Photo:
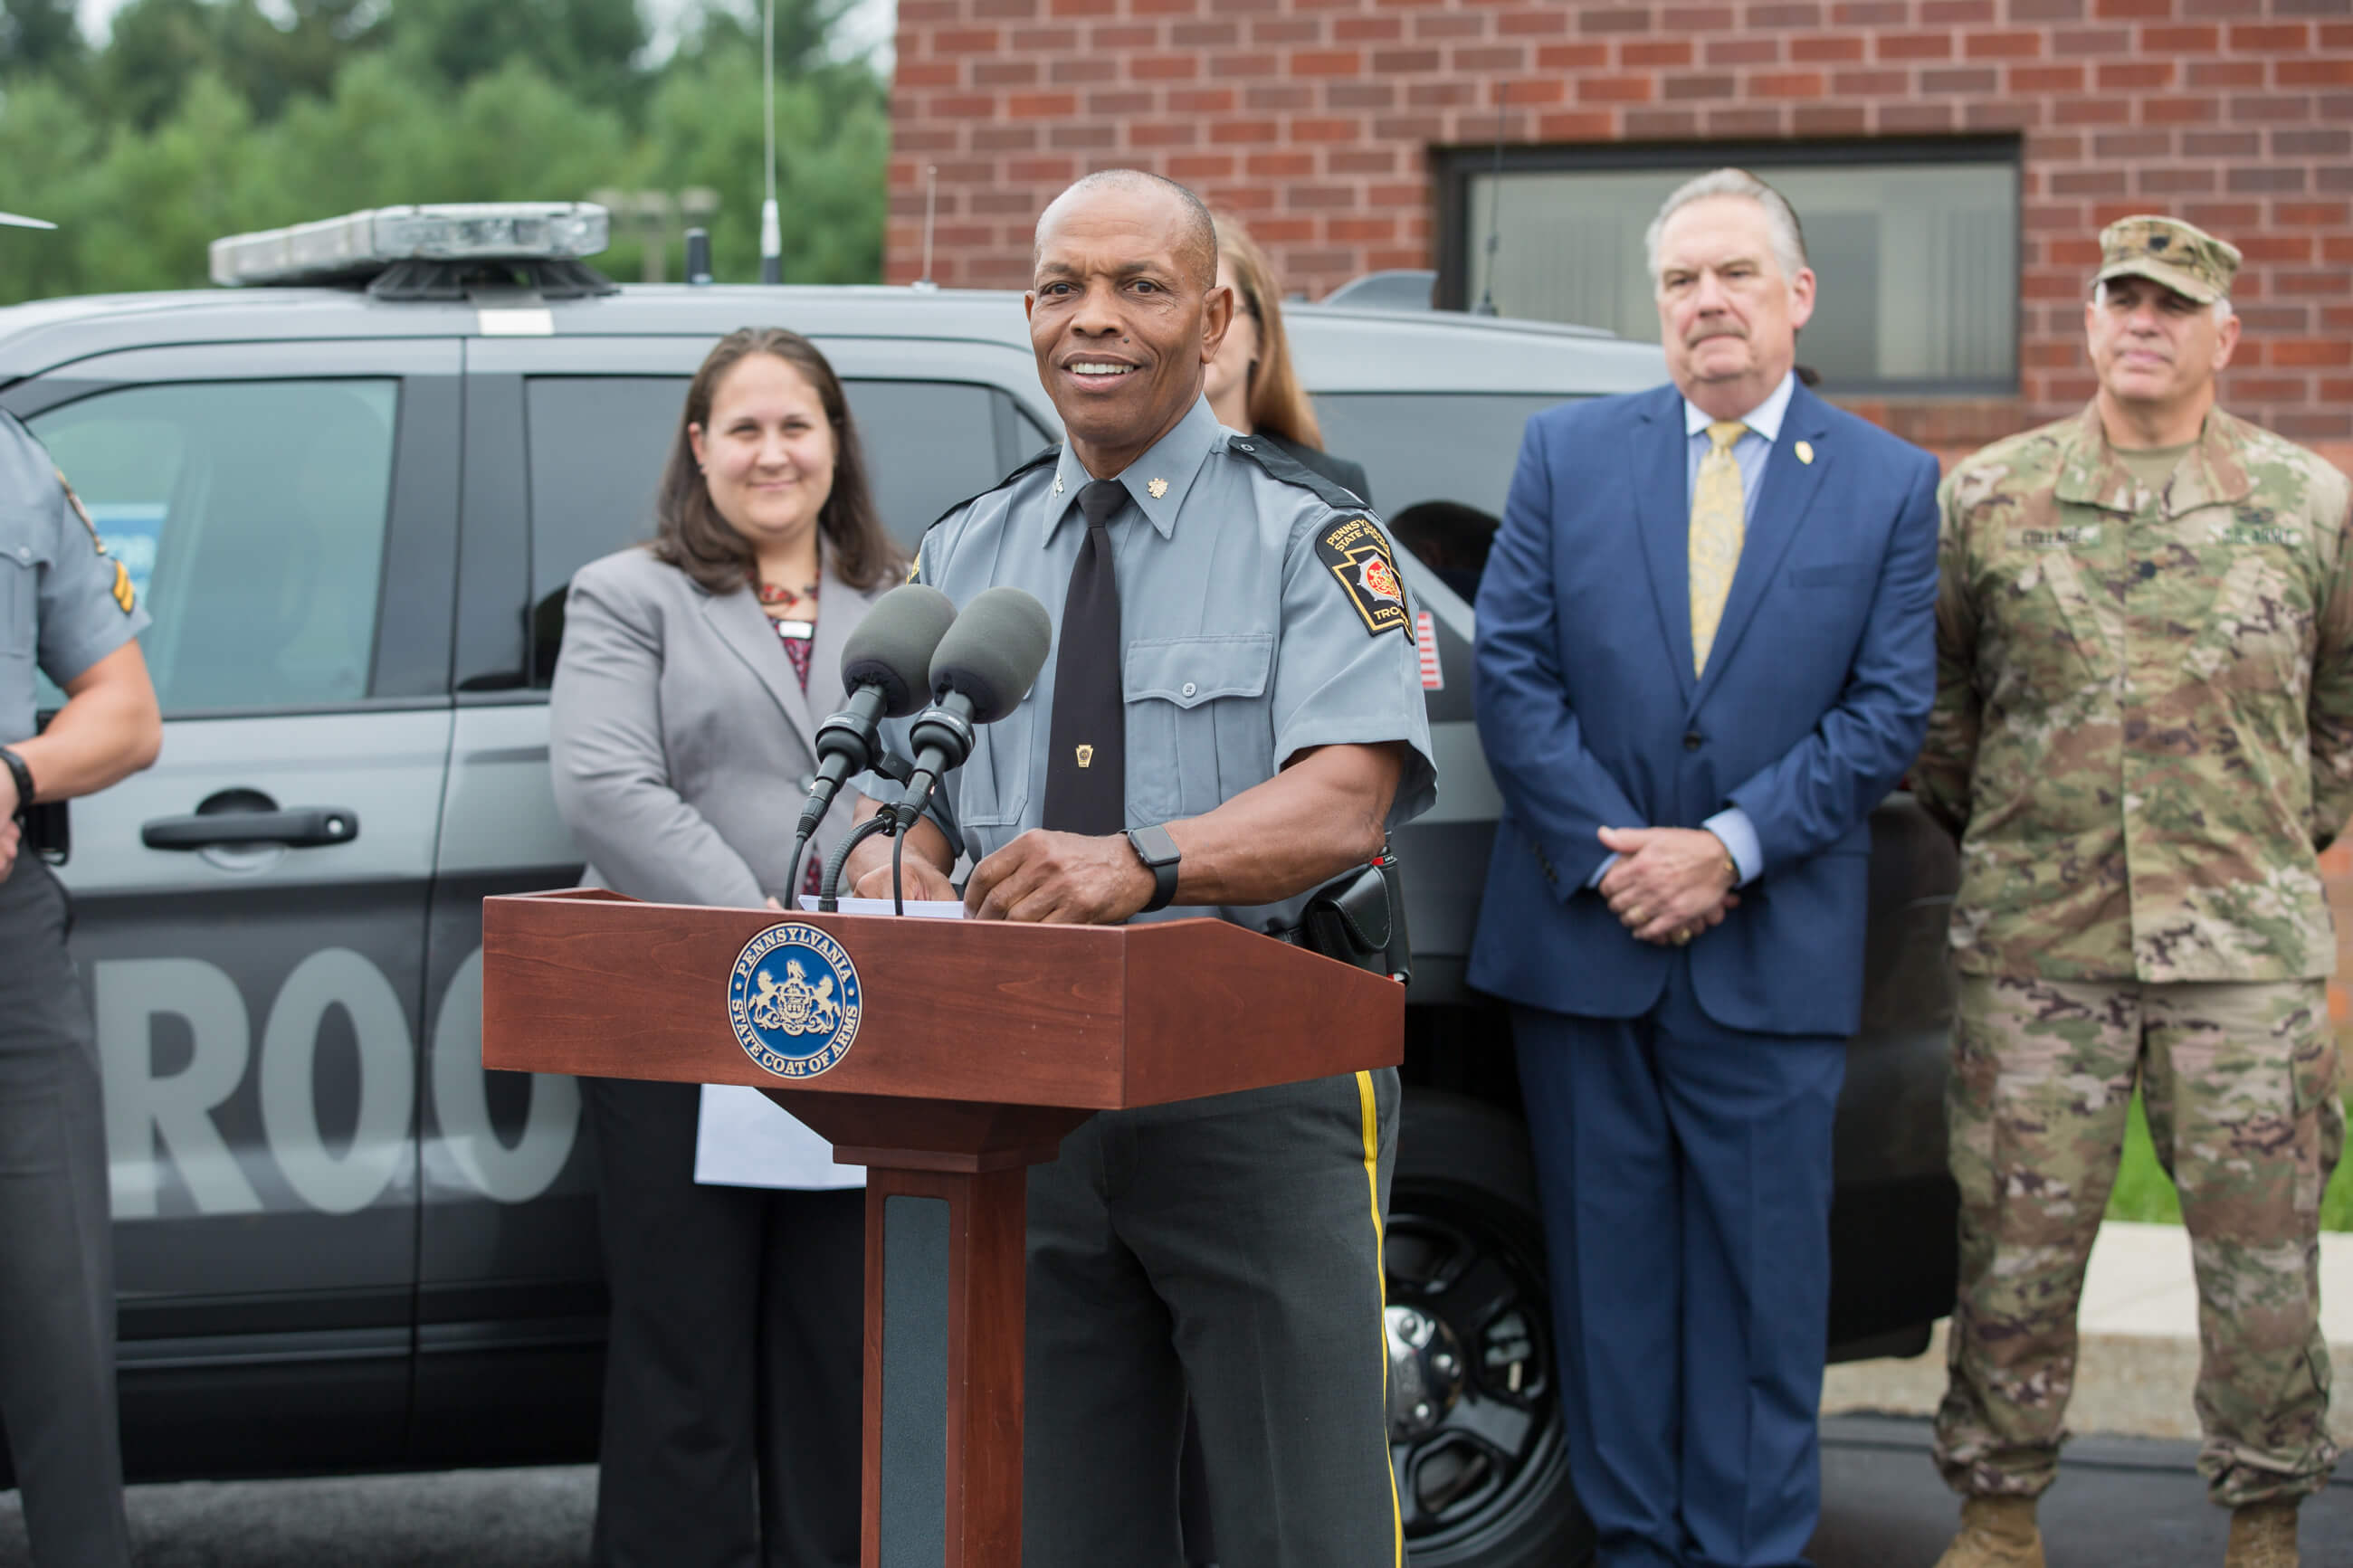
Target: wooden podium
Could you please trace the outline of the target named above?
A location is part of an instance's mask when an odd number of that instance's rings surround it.
[[[838,1159],[868,1166],[862,1568],[1019,1568],[1021,1531],[1026,1166],[1055,1158],[1061,1138],[1092,1114],[1395,1065],[1402,1057],[1403,986],[1213,919],[1083,928],[652,905],[596,889],[485,899],[482,1053],[486,1068],[758,1087],[834,1144]],[[806,1057],[752,1054],[772,1041],[822,1047]]]

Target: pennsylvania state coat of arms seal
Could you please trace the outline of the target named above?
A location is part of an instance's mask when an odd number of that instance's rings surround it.
[[[729,973],[728,1015],[734,1037],[752,1060],[768,1073],[785,1079],[810,1078],[837,1065],[853,1042],[860,1018],[861,994],[858,973],[842,946],[818,928],[797,921],[771,925],[747,942]]]

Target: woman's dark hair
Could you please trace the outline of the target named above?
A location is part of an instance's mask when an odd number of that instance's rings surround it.
[[[715,390],[727,373],[747,357],[762,353],[780,359],[801,374],[818,394],[835,438],[836,460],[830,492],[817,522],[834,574],[847,585],[862,590],[901,574],[904,558],[882,527],[872,501],[860,447],[839,378],[820,351],[802,335],[783,328],[744,327],[728,334],[711,350],[691,383],[656,501],[658,533],[650,548],[657,559],[677,567],[715,595],[744,587],[756,571],[754,549],[718,513],[694,454],[689,426],[708,427]]]

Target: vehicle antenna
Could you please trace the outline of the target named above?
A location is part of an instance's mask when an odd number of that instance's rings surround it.
[[[761,220],[761,281],[765,284],[781,283],[781,228],[776,190],[776,161],[775,133],[775,0],[766,0],[765,10],[764,47],[765,196]]]
[[[1493,298],[1493,283],[1499,247],[1499,216],[1503,186],[1502,182],[1504,146],[1506,122],[1505,110],[1508,95],[1508,83],[1499,82],[1497,90],[1498,121],[1493,148],[1493,171],[1490,197],[1490,226],[1484,247],[1486,261],[1481,299],[1473,309],[1472,314],[1491,316],[1499,314]]]
[[[925,203],[923,238],[923,263],[921,275],[913,286],[917,290],[936,290],[937,285],[933,276],[937,164],[927,164],[925,168]]]

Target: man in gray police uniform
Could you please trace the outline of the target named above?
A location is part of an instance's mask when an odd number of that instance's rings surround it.
[[[91,794],[151,763],[162,740],[156,701],[135,636],[148,624],[121,563],[106,554],[85,512],[39,445],[15,419],[0,414],[0,1409],[37,1563],[105,1568],[130,1563],[118,1442],[109,1188],[99,1066],[90,1013],[66,942],[69,918],[66,894],[24,831],[28,806]],[[44,733],[36,734],[36,667],[63,689],[68,699]]]
[[[936,523],[922,545],[917,574],[962,605],[990,585],[1016,585],[1057,608],[1055,648],[1029,699],[979,738],[950,786],[975,868],[963,897],[976,918],[1113,924],[1176,904],[1260,930],[1294,924],[1306,892],[1380,852],[1387,829],[1428,808],[1435,780],[1409,616],[1388,543],[1355,498],[1266,446],[1218,426],[1202,395],[1203,372],[1232,316],[1208,215],[1190,191],[1153,175],[1116,170],[1082,179],[1039,219],[1029,316],[1039,373],[1070,440]],[[1180,1439],[1188,1394],[1202,1432],[1212,1526],[1225,1568],[1361,1568],[1404,1561],[1388,1451],[1380,1237],[1398,1099],[1394,1070],[1094,1117],[1029,1175],[1024,1541],[1026,1568],[1176,1568]],[[908,897],[953,897],[947,838],[923,820],[907,843]],[[888,847],[871,838],[851,864],[860,893],[889,894]]]

